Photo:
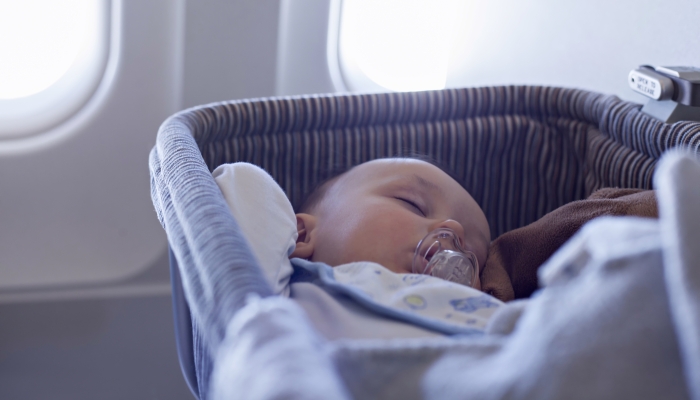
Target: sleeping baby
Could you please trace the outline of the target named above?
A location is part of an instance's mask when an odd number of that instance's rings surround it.
[[[317,330],[328,339],[418,337],[482,333],[496,310],[503,305],[501,301],[480,291],[480,267],[485,264],[490,238],[489,228],[484,213],[466,190],[445,171],[426,161],[408,158],[387,158],[363,163],[325,182],[312,192],[296,214],[281,188],[265,171],[251,164],[241,163],[223,165],[214,170],[214,177],[268,281],[276,294],[292,298],[304,309]]]

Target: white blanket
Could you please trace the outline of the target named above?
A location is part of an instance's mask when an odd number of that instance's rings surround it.
[[[541,289],[530,300],[511,303],[496,313],[488,334],[481,337],[327,341],[315,332],[304,313],[296,304],[286,298],[251,299],[247,307],[230,321],[225,339],[217,351],[212,386],[214,399],[309,398],[379,398],[568,399],[700,399],[700,163],[675,152],[662,158],[655,177],[660,213],[660,221],[631,218],[603,218],[590,222],[541,268]]]

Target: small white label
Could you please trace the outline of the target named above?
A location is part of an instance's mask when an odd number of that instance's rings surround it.
[[[646,74],[637,70],[632,70],[629,75],[629,84],[632,89],[639,93],[656,100],[661,99],[662,89],[661,84],[659,80]]]

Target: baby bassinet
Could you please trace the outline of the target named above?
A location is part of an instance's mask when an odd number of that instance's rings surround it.
[[[376,158],[416,153],[429,155],[451,168],[487,214],[493,237],[532,222],[561,205],[584,198],[600,187],[651,188],[655,164],[664,151],[681,145],[700,152],[700,123],[684,122],[666,125],[640,112],[640,106],[611,96],[571,89],[528,86],[505,86],[404,93],[348,95],[326,95],[234,101],[195,107],[172,116],[161,127],[150,157],[151,193],[158,217],[166,230],[170,246],[177,340],[182,369],[195,395],[205,398],[211,365],[208,352],[222,341],[228,321],[245,303],[246,295],[270,296],[270,290],[260,274],[210,173],[222,163],[245,161],[261,166],[275,178],[297,208],[303,195],[335,167],[355,165]],[[191,319],[186,299],[190,300],[192,311]]]

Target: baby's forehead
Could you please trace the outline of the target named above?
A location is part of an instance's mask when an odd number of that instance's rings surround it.
[[[385,195],[399,195],[399,192],[415,194],[430,200],[450,214],[450,218],[459,220],[471,218],[474,212],[482,212],[469,193],[455,180],[448,174],[432,164],[420,160],[404,159],[382,159],[361,164],[342,175],[329,186],[325,201],[332,209],[349,201],[358,200],[364,197],[380,194]]]
[[[437,166],[422,160],[401,158],[373,160],[359,165],[342,175],[336,182],[340,187],[353,187],[379,185],[386,185],[400,183],[412,183],[423,188],[437,191],[444,195],[448,191],[455,191],[467,193],[461,185]]]
[[[394,188],[427,193],[449,208],[448,215],[443,215],[463,224],[464,228],[476,237],[487,247],[490,240],[490,230],[484,213],[468,191],[450,175],[435,165],[421,160],[411,159],[379,159],[361,164],[340,176],[332,184],[329,203],[337,203],[330,207],[339,206],[345,202],[359,200],[357,196],[372,195],[376,193],[375,189]]]

